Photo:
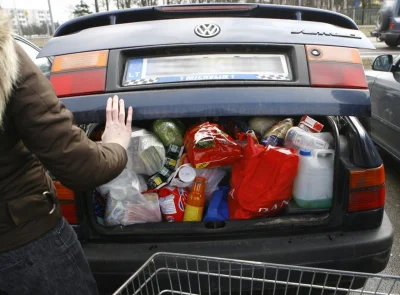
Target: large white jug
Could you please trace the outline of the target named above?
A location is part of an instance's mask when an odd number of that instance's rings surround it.
[[[298,173],[293,186],[293,195],[294,199],[299,206],[303,208],[329,208],[332,206],[334,167],[334,157],[335,151],[330,149],[317,149],[312,151],[305,149],[300,150],[299,166]]]

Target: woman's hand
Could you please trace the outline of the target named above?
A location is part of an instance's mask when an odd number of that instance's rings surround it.
[[[131,136],[132,128],[132,121],[133,111],[132,107],[129,107],[127,116],[125,122],[125,107],[124,100],[120,99],[116,95],[112,98],[110,97],[107,102],[106,113],[106,124],[104,132],[102,136],[102,143],[117,143],[126,149],[128,148]]]

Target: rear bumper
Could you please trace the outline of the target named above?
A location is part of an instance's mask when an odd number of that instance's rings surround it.
[[[376,229],[357,232],[340,232],[293,236],[269,237],[264,237],[249,239],[218,240],[197,242],[186,241],[163,243],[156,244],[102,243],[89,243],[83,245],[84,250],[101,291],[113,291],[153,254],[157,252],[172,252],[221,257],[286,264],[301,265],[325,268],[376,273],[384,270],[389,260],[391,248],[393,241],[393,227],[385,213],[381,227]]]
[[[374,37],[379,37],[380,40],[390,42],[396,42],[398,41],[400,36],[400,32],[394,32],[386,33],[388,32],[384,32],[380,33],[376,33],[380,35]]]

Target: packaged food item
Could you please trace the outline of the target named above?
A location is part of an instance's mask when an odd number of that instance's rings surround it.
[[[164,220],[170,222],[183,222],[185,207],[189,191],[187,188],[182,188],[174,187],[168,186],[170,187],[164,187],[160,189],[158,193],[161,212]]]
[[[204,222],[215,221],[224,221],[229,219],[228,204],[227,197],[229,189],[229,186],[221,186],[216,190],[214,191],[211,197],[209,206],[208,207],[206,211],[206,213],[203,219]]]
[[[170,144],[167,148],[166,156],[169,158],[177,160],[179,159],[181,151],[181,147],[176,145]]]
[[[123,225],[125,226],[140,223],[155,222],[159,222],[162,220],[160,208],[158,200],[158,195],[154,193],[147,193],[149,194],[144,194],[139,198],[134,198],[126,200],[117,200],[112,197],[107,197],[107,202],[104,221],[106,226],[110,226]]]
[[[276,123],[276,120],[274,118],[268,117],[254,117],[249,120],[249,128],[254,131],[257,135],[262,136]]]
[[[228,195],[228,202],[230,219],[249,219],[262,216],[273,216],[279,214],[284,207],[288,204],[292,197],[292,190],[293,182],[297,174],[299,157],[294,149],[290,149],[279,147],[256,145],[251,135],[247,135],[247,145],[243,147],[243,158],[232,166],[231,190]]]
[[[324,126],[324,125],[320,123],[312,118],[308,116],[303,116],[300,121],[298,125],[298,127],[306,131],[313,133],[317,133],[321,132]]]
[[[269,131],[265,134],[264,135],[261,141],[261,142],[264,146],[268,145],[275,146],[283,146],[284,140],[288,131],[292,126],[293,128],[293,119],[289,118],[288,118],[277,123],[269,129]]]
[[[325,150],[327,149],[313,151],[305,149],[300,150],[299,168],[297,176],[294,181],[293,190],[293,197],[299,207],[306,208],[323,209],[332,207],[334,169],[334,160],[335,150]]]
[[[163,167],[158,174],[159,174],[161,178],[164,181],[162,182],[167,182],[168,180],[171,176],[173,172],[168,169],[169,168]]]
[[[333,136],[329,132],[315,133],[311,133],[304,130],[298,127],[292,127],[287,133],[284,142],[284,146],[288,148],[294,148],[297,152],[301,149],[328,149],[333,141]]]
[[[167,157],[165,160],[164,168],[165,166],[168,169],[172,171],[174,171],[177,165],[177,160],[176,160],[172,158]]]
[[[207,200],[209,200],[214,191],[218,189],[218,186],[221,181],[225,176],[227,172],[224,168],[223,170],[221,166],[217,168],[197,169],[196,170],[196,174],[198,177],[202,177],[206,179],[207,183],[207,185],[205,191],[205,195]]]
[[[203,212],[206,199],[205,198],[204,193],[206,185],[206,179],[201,177],[196,177],[191,191],[188,196],[184,214],[184,222],[192,222],[201,221],[203,216]]]
[[[241,155],[241,146],[234,141],[231,137],[222,131],[217,124],[206,122],[192,128],[185,134],[184,143],[191,164],[196,168],[216,167],[218,166],[229,165],[240,159]]]
[[[128,166],[132,167],[132,168],[137,174],[141,174],[149,176],[154,174],[162,169],[165,159],[165,149],[161,141],[153,134],[143,129],[134,128],[134,131],[132,132],[130,144],[128,148],[128,154],[133,155],[129,159]]]
[[[172,119],[159,119],[153,122],[153,128],[154,132],[161,140],[165,146],[174,145],[179,146],[183,146],[184,125],[180,121]]]
[[[148,189],[152,190],[157,188],[158,187],[162,184],[163,184],[163,181],[160,174],[159,173],[155,173],[154,175],[150,177],[147,183]]]

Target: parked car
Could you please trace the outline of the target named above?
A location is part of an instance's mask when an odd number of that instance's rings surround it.
[[[397,47],[400,42],[400,18],[398,17],[400,9],[400,1],[394,0],[385,0],[382,4],[377,16],[376,26],[375,30],[370,35],[376,37],[385,42],[388,46],[393,47]]]
[[[366,71],[366,74],[371,95],[371,102],[372,116],[366,121],[366,125],[371,137],[379,147],[398,160],[400,160],[400,141],[399,137],[400,127],[400,106],[399,102],[400,98],[400,55],[396,59],[391,55],[381,55],[374,60],[371,71]]]
[[[149,7],[93,14],[72,20],[60,26],[52,39],[41,50],[39,57],[55,56],[50,79],[57,94],[68,108],[74,113],[76,122],[90,134],[88,124],[105,122],[106,99],[116,93],[135,109],[134,126],[149,126],[152,120],[162,118],[179,118],[183,120],[232,116],[265,116],[276,117],[289,116],[297,119],[306,114],[324,123],[326,130],[331,131],[335,141],[334,194],[332,209],[320,210],[307,209],[268,218],[202,223],[150,223],[128,226],[104,227],[94,211],[93,192],[72,192],[56,182],[63,214],[76,230],[100,288],[104,292],[113,291],[152,254],[161,251],[194,254],[376,273],[384,270],[389,260],[393,238],[392,226],[384,210],[384,170],[382,161],[372,141],[357,117],[371,116],[370,96],[358,48],[375,48],[350,18],[337,13],[309,8],[273,5],[240,4],[192,5]],[[359,278],[353,281],[347,280],[345,288],[360,288],[366,280]],[[338,277],[316,278],[336,287]],[[241,57],[258,57],[260,62],[250,66]],[[201,67],[207,58],[220,61],[209,64],[210,72]],[[230,73],[221,74],[213,72],[216,64]],[[341,152],[339,143],[348,142],[348,151]],[[192,287],[192,292],[197,293],[197,282]],[[229,269],[220,269],[224,274],[229,274]],[[303,282],[311,282],[311,278],[303,278]]]
[[[52,63],[52,58],[50,57],[45,57],[37,58],[38,55],[40,51],[40,48],[31,42],[24,38],[20,36],[16,35],[13,36],[15,40],[25,51],[32,60],[40,69],[45,76],[49,78],[50,76],[51,69]]]

